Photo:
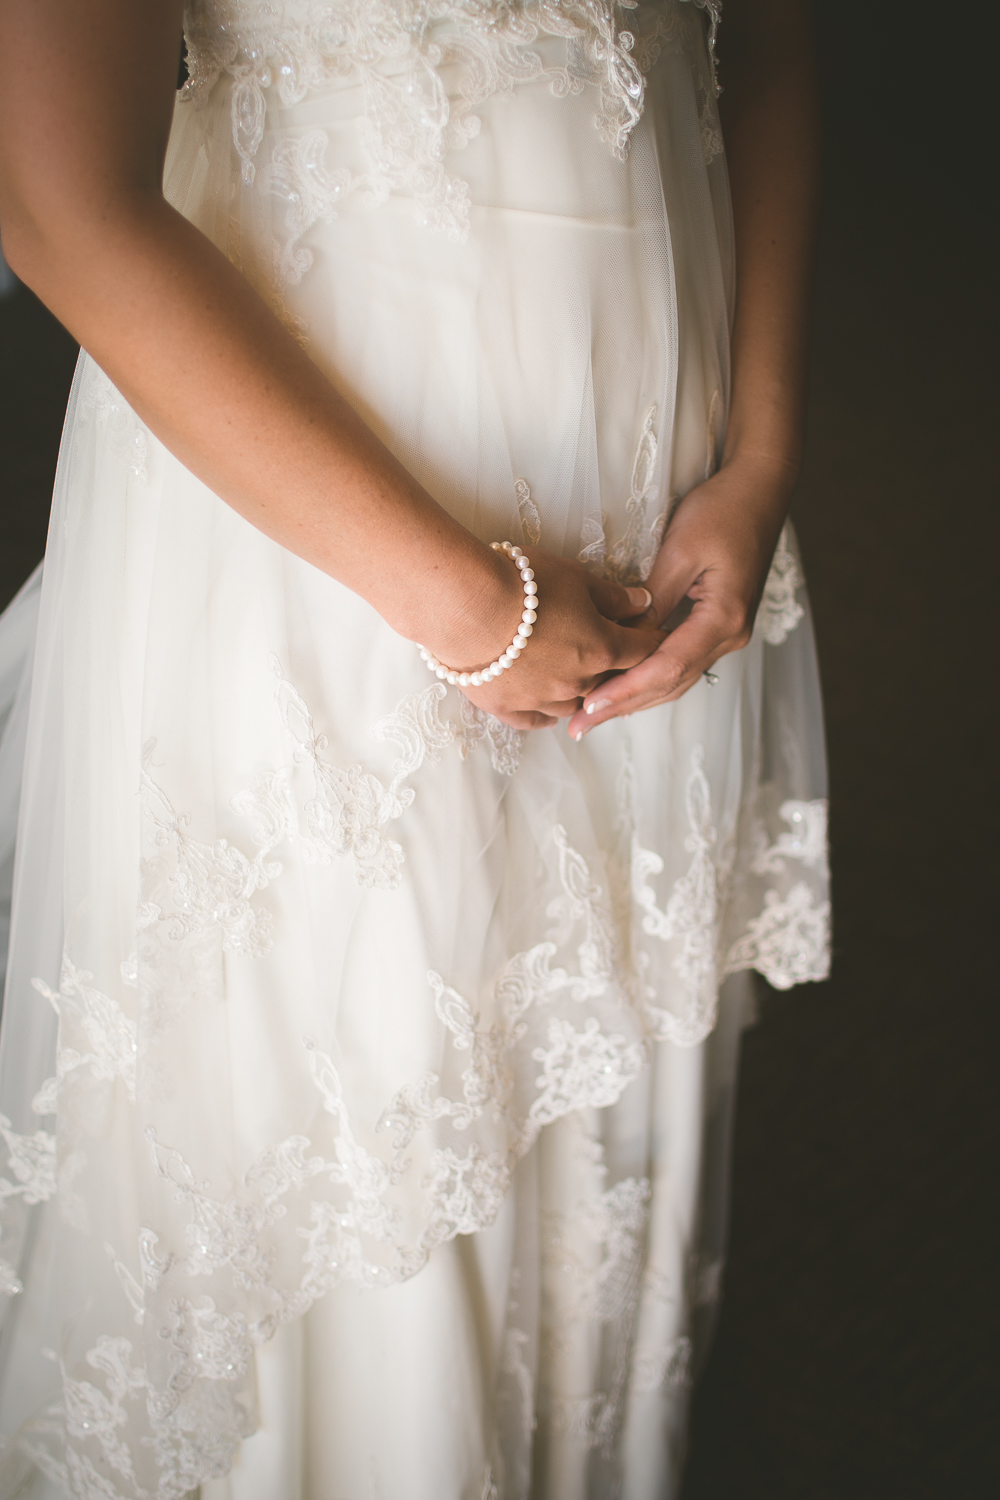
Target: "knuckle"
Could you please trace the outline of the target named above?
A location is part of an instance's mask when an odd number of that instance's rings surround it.
[[[596,642],[593,650],[588,653],[588,664],[589,670],[587,674],[590,677],[615,669],[618,664],[620,654],[616,642],[608,632]]]
[[[737,643],[737,650],[749,643],[752,632],[753,621],[751,612],[742,606],[733,606],[726,610],[723,619],[723,624],[726,634],[726,638]]]
[[[581,668],[580,672],[571,677],[566,677],[553,683],[552,701],[563,702],[575,699],[584,695],[587,690],[585,685],[593,679],[593,672],[586,672]]]

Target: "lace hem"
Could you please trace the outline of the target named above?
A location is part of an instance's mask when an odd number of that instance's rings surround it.
[[[308,1036],[303,1047],[304,1078],[314,1100],[310,1125],[261,1150],[229,1192],[220,1190],[199,1146],[182,1148],[155,1123],[145,1124],[144,1199],[157,1213],[142,1224],[132,1255],[106,1248],[128,1315],[142,1337],[101,1334],[82,1358],[61,1366],[62,1402],[20,1433],[21,1450],[78,1493],[177,1500],[200,1482],[225,1473],[250,1423],[242,1393],[256,1346],[344,1280],[368,1288],[414,1276],[435,1246],[493,1223],[518,1162],[545,1126],[573,1113],[612,1105],[643,1069],[651,1039],[695,1046],[712,1028],[721,975],[753,964],[778,986],[820,976],[826,960],[825,909],[815,898],[825,872],[825,803],[783,803],[784,832],[759,837],[748,868],[768,889],[744,933],[726,947],[719,927],[728,889],[702,748],[696,746],[686,772],[687,863],[660,904],[653,882],[666,861],[640,843],[634,817],[634,769],[626,748],[618,787],[625,866],[602,879],[556,823],[542,848],[554,887],[544,937],[506,960],[487,998],[488,1017],[436,970],[425,976],[442,1037],[441,1064],[397,1087],[372,1127],[349,1102],[349,1087],[333,1049]],[[489,746],[497,775],[517,775],[509,735],[469,704],[455,721],[441,713],[449,690],[434,682],[375,725],[375,737],[399,746],[391,780],[335,761],[303,698],[274,660],[276,707],[291,747],[291,764],[260,774],[231,804],[250,829],[254,853],[226,841],[200,842],[153,778],[153,749],[147,751],[143,798],[150,847],[137,918],[138,949],[121,967],[144,1018],[138,1066],[131,1002],[101,990],[66,954],[58,992],[38,980],[36,990],[61,1018],[55,1071],[34,1097],[33,1112],[67,1121],[59,1146],[47,1130],[19,1132],[0,1119],[9,1159],[0,1203],[59,1201],[62,1215],[86,1235],[86,1188],[107,1179],[108,1166],[84,1122],[106,1118],[112,1097],[141,1098],[147,1122],[155,1093],[171,1086],[157,1047],[182,1018],[210,1025],[211,937],[222,948],[260,962],[275,938],[265,900],[296,851],[308,862],[351,861],[359,885],[391,890],[402,878],[402,851],[386,831],[415,801],[411,778],[451,750],[463,757]],[[588,1212],[587,1232],[601,1253],[573,1275],[575,1317],[625,1327],[633,1315],[641,1274],[650,1183],[633,1177],[613,1185]],[[624,1409],[625,1377],[598,1398],[554,1412],[554,1421],[598,1451],[611,1451]],[[636,1369],[643,1389],[679,1387],[686,1379],[690,1343],[681,1332],[666,1348],[644,1347]],[[652,944],[666,952],[684,1004],[670,1010],[650,983]],[[505,1378],[524,1395],[516,1337],[503,1356]],[[15,1295],[20,1286],[10,1261],[0,1264],[0,1285]],[[184,1071],[192,1054],[190,1036],[174,1062]],[[550,1253],[567,1260],[555,1225]]]

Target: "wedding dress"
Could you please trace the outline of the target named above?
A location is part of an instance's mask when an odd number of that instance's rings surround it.
[[[825,975],[828,961],[823,743],[814,648],[793,531],[780,540],[751,643],[678,702],[601,726],[577,745],[559,729],[515,733],[438,679],[366,602],[253,529],[165,451],[85,353],[69,401],[46,559],[0,624],[0,859],[8,873],[18,819],[0,1079],[5,1326],[0,1345],[0,1495],[226,1500],[659,1500],[676,1494],[689,1389],[720,1287],[729,1116],[751,968],[780,988]],[[401,461],[479,538],[536,543],[626,582],[646,577],[675,500],[715,469],[725,429],[734,250],[710,45],[719,5],[706,0],[191,0],[186,20],[190,78],[178,100],[165,177],[167,197],[237,264]]]

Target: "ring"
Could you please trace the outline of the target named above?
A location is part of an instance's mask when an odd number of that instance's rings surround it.
[[[711,671],[706,670],[703,674],[709,685],[714,687],[719,682],[719,677]]]

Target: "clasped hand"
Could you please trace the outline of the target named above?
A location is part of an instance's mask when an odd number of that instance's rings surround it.
[[[788,479],[765,463],[733,463],[690,492],[676,508],[645,588],[623,586],[590,573],[583,566],[533,548],[527,549],[538,584],[540,606],[533,636],[513,669],[480,688],[462,689],[480,706],[516,728],[539,728],[569,717],[569,733],[577,739],[600,723],[680,698],[723,656],[746,646],[787,507]],[[510,616],[516,628],[520,597],[516,571],[510,567]]]
[[[652,595],[643,587],[630,588],[592,574],[580,564],[531,546],[527,551],[538,589],[537,618],[527,645],[512,668],[483,686],[462,688],[468,697],[495,716],[518,729],[544,728],[572,715],[588,692],[614,673],[623,672],[643,661],[662,639],[660,632],[630,630],[618,622],[638,619],[646,613]],[[516,569],[506,558],[496,554],[500,570],[496,578],[499,594],[489,610],[493,632],[486,635],[495,656],[504,639],[511,640],[522,616],[522,585]],[[435,651],[442,660],[456,662],[455,648]],[[467,663],[470,670],[482,662]]]

